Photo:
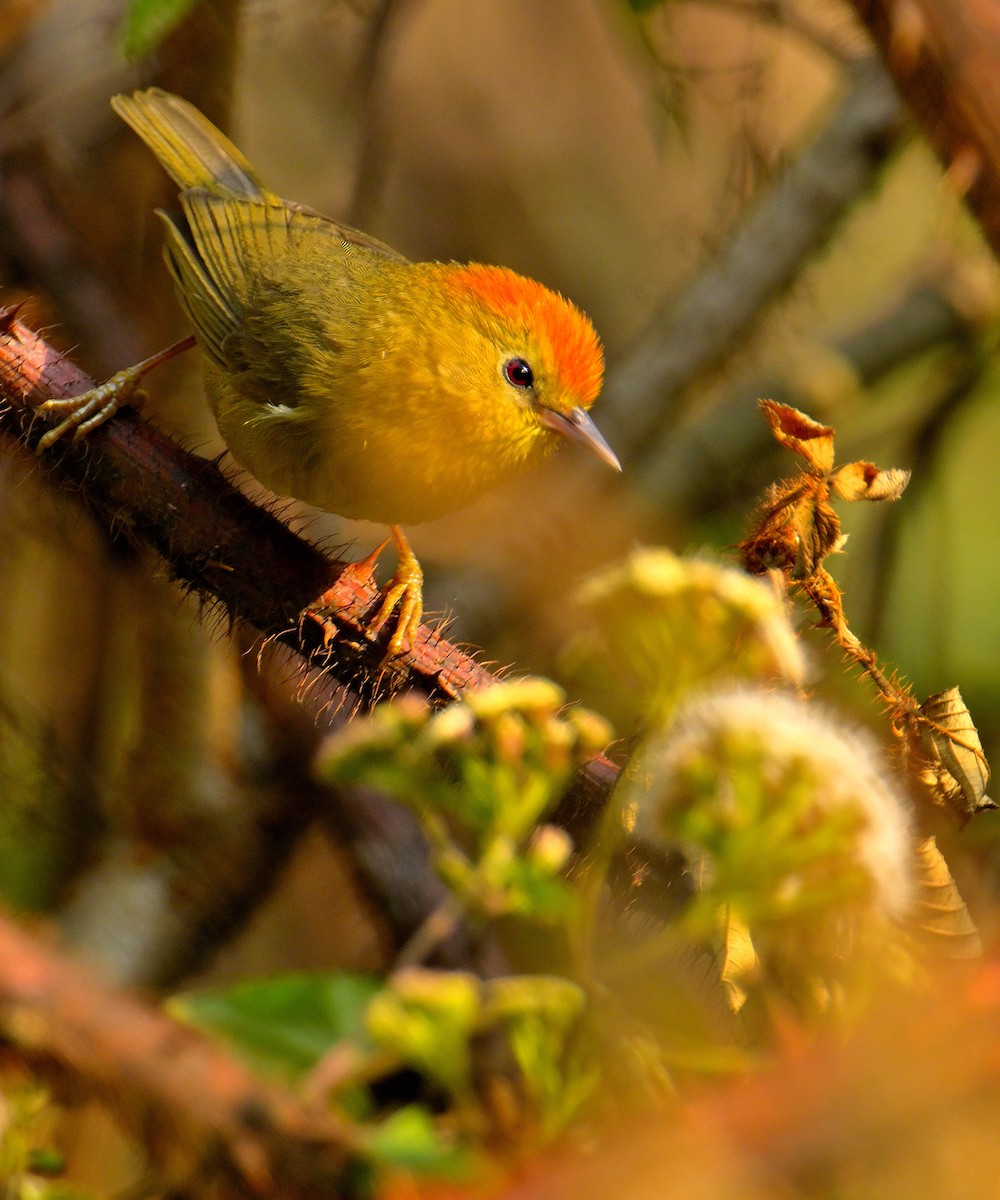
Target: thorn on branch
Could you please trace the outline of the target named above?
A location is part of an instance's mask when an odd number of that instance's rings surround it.
[[[17,322],[18,316],[25,306],[27,300],[22,300],[15,304],[0,309],[0,335],[9,336],[20,342],[17,333]]]

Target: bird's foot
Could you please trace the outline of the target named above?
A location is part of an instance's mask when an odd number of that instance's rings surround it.
[[[418,563],[414,560],[411,566],[397,568],[392,583],[385,593],[379,610],[369,627],[368,634],[372,639],[376,638],[397,609],[395,628],[389,642],[383,665],[407,653],[411,648],[421,621],[423,610],[422,586],[423,576]]]
[[[398,608],[396,623],[382,666],[386,666],[410,650],[420,623],[423,609],[422,591],[423,575],[421,568],[401,529],[392,525],[392,539],[396,545],[398,560],[392,582],[382,594],[382,601],[376,614],[368,624],[365,636],[375,641]],[[388,543],[389,538],[374,549],[367,557],[344,566],[335,588],[325,593],[307,610],[313,615],[312,610],[330,608],[343,603],[345,582],[366,590],[372,584],[378,559]],[[334,626],[324,622],[324,644],[329,645],[335,635]]]
[[[398,608],[395,627],[389,642],[383,666],[409,651],[416,637],[423,612],[423,573],[419,563],[401,529],[396,526],[390,526],[392,537],[397,550],[398,560],[392,583],[385,592],[378,612],[369,625],[368,636],[375,639]]]
[[[52,428],[39,441],[36,452],[41,453],[53,445],[73,429],[73,442],[82,439],[87,433],[105,422],[130,400],[144,395],[137,387],[139,377],[137,366],[120,371],[103,383],[77,396],[61,399],[51,398],[38,405],[38,411],[63,417],[60,423]]]
[[[152,369],[195,344],[194,337],[188,337],[153,355],[137,365],[123,369],[104,382],[77,396],[65,398],[51,398],[37,405],[39,412],[61,416],[62,420],[39,440],[36,453],[44,452],[72,430],[74,442],[82,439],[93,429],[103,424],[129,402],[144,398],[145,394],[138,387],[139,380]]]

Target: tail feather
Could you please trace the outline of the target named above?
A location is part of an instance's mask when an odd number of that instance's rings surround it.
[[[181,98],[155,87],[128,95],[122,94],[112,97],[111,104],[115,111],[142,138],[180,189],[204,188],[212,194],[262,203],[281,203],[280,198],[266,187],[246,158],[201,112]]]

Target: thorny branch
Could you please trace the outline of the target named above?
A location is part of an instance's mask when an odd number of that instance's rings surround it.
[[[365,619],[378,597],[374,587],[340,576],[346,563],[326,558],[319,550],[295,535],[276,517],[250,502],[226,480],[217,465],[187,454],[130,412],[115,421],[92,432],[85,444],[60,445],[38,459],[58,487],[76,490],[113,536],[151,545],[168,563],[174,577],[205,599],[220,602],[231,621],[245,621],[266,638],[290,646],[331,680],[351,690],[358,705],[367,706],[406,683],[438,703],[452,699],[466,689],[489,683],[491,674],[434,630],[423,627],[403,669],[396,673],[380,670],[385,648],[367,639]],[[0,386],[7,404],[0,413],[0,429],[33,451],[46,428],[33,408],[42,398],[72,396],[94,385],[87,376],[8,312],[0,329]],[[335,605],[312,619],[300,619],[300,614],[330,587]]]

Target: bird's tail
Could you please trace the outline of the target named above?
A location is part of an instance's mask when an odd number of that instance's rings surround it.
[[[151,88],[131,95],[119,94],[110,99],[112,107],[151,149],[165,170],[182,190],[203,188],[212,194],[268,203],[280,203],[280,199],[264,185],[255,170],[235,145],[197,109],[182,98],[157,88]]]

